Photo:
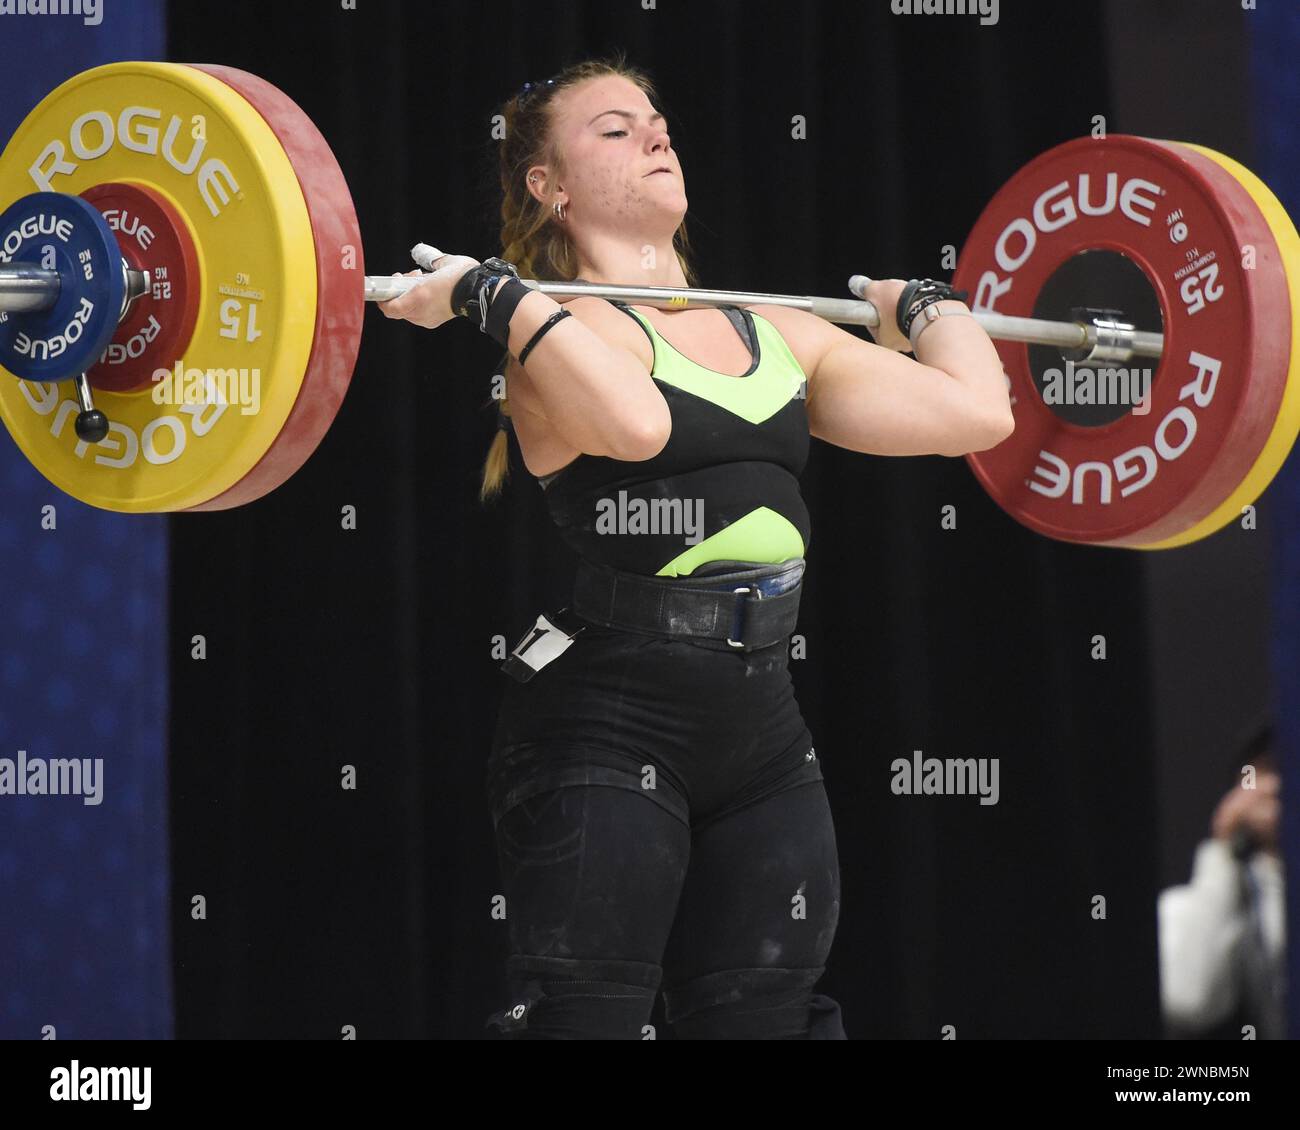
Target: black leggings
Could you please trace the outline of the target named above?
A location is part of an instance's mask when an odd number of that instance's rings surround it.
[[[833,824],[816,756],[790,687],[785,642],[750,653],[712,651],[681,640],[650,638],[592,625],[527,684],[512,683],[506,693],[487,774],[512,951],[507,967],[512,1002],[488,1020],[510,1039],[644,1039],[658,990],[677,1038],[801,1039],[845,1038],[836,1002],[813,991],[825,968],[839,916],[840,880]]]

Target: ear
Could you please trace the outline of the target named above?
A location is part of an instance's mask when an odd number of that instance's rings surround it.
[[[547,192],[549,184],[549,174],[546,166],[536,165],[529,168],[525,177],[526,188],[535,199],[544,205],[547,201]]]

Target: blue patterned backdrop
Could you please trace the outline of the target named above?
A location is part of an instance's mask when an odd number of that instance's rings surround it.
[[[167,525],[165,517],[113,515],[72,501],[35,472],[0,428],[0,758],[17,761],[21,749],[29,759],[103,759],[102,803],[87,806],[79,796],[0,796],[0,1036],[37,1040],[50,1025],[59,1038],[166,1038],[172,1035],[167,805],[168,597]],[[161,59],[166,51],[162,0],[104,0],[102,24],[89,28],[76,16],[0,16],[0,137],[6,141],[34,103],[70,75],[105,62],[134,58]],[[57,529],[42,530],[42,507],[56,507]]]

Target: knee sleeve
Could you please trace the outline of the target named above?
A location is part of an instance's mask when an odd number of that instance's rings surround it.
[[[487,1025],[498,1029],[505,1039],[564,1039],[643,1040],[643,1028],[648,1025],[663,973],[659,965],[629,961],[561,958],[535,955],[511,955],[506,965],[513,1003],[489,1017]]]
[[[665,1016],[680,1039],[846,1039],[837,1002],[811,990],[824,972],[824,967],[801,969],[763,968],[717,971],[664,991]]]

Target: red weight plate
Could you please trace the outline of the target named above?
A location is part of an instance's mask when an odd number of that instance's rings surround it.
[[[132,269],[150,271],[152,288],[133,302],[101,360],[86,374],[92,387],[113,392],[127,392],[152,387],[155,369],[171,370],[190,344],[198,315],[200,294],[198,261],[190,232],[177,209],[157,189],[130,182],[110,182],[92,187],[80,194],[104,215],[114,233],[124,258]]]
[[[1155,366],[1149,412],[1130,412],[1097,428],[1065,421],[1044,402],[1030,372],[1027,345],[997,342],[1010,383],[1017,430],[997,448],[966,457],[986,490],[1014,518],[1038,532],[1066,541],[1136,547],[1177,535],[1199,522],[1230,494],[1258,458],[1279,410],[1289,364],[1289,335],[1272,331],[1289,323],[1289,296],[1282,259],[1267,221],[1242,186],[1221,167],[1179,146],[1114,134],[1105,140],[1079,139],[1048,151],[1017,172],[986,207],[963,248],[954,282],[971,293],[972,308],[1031,317],[1040,292],[1057,269],[1083,251],[1117,251],[1139,266],[1155,292],[1163,317],[1164,348],[1160,362],[1135,356],[1128,367]],[[1243,269],[1244,246],[1256,248],[1254,269]]]
[[[244,71],[218,65],[190,65],[219,79],[245,98],[267,122],[288,154],[304,194],[314,236],[319,291],[315,334],[304,382],[282,431],[266,454],[243,479],[221,495],[190,509],[196,511],[224,510],[251,502],[283,483],[305,463],[330,427],[349,386],[359,347],[364,311],[364,268],[360,230],[350,194],[333,152],[314,124],[287,95],[261,78]]]

